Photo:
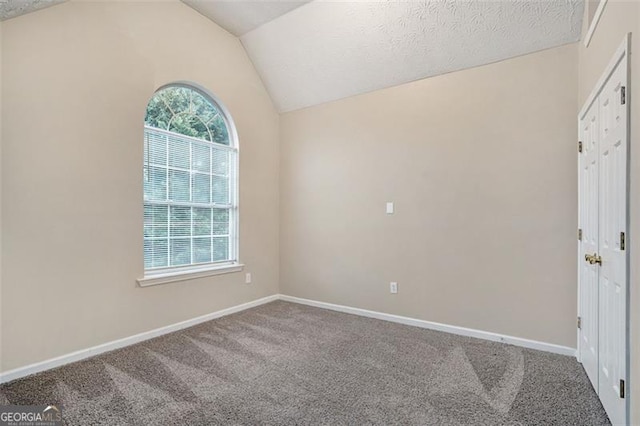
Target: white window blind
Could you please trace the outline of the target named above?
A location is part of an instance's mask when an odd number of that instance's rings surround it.
[[[145,125],[144,152],[144,261],[146,270],[151,270],[213,263],[236,262],[237,254],[235,233],[237,214],[235,194],[237,148],[152,127]]]

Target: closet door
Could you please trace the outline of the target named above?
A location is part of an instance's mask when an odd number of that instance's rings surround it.
[[[579,333],[580,345],[580,359],[594,388],[598,390],[598,339],[599,335],[598,314],[598,264],[589,262],[590,256],[598,252],[599,234],[598,202],[599,198],[599,122],[599,104],[595,101],[580,123],[580,129],[582,145],[582,152],[579,156],[579,186],[580,216],[579,221],[582,234],[579,253],[580,297],[579,301],[581,320]]]
[[[628,191],[629,101],[627,92],[629,39],[628,36],[616,53],[579,116],[579,134],[582,146],[579,158],[579,225],[581,230],[579,250],[579,358],[612,423],[618,425],[627,425],[628,411],[627,397],[628,335]]]
[[[627,75],[626,57],[618,65],[605,84],[598,101],[600,106],[599,181],[599,255],[601,259],[599,278],[599,390],[600,398],[613,424],[625,424],[624,382],[626,377],[626,354],[627,260],[626,252],[627,220],[627,110],[624,90]]]

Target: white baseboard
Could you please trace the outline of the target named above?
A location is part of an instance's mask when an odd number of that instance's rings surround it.
[[[166,334],[177,331],[211,320],[277,300],[281,300],[301,304],[377,319],[465,336],[510,344],[517,346],[570,356],[576,356],[576,350],[573,348],[511,336],[433,322],[357,308],[306,299],[281,294],[277,294],[184,321],[92,347],[33,364],[11,370],[0,374],[0,383],[4,383],[67,364],[131,345]]]
[[[113,350],[128,346],[163,335],[180,330],[208,321],[274,301],[279,299],[279,295],[274,295],[221,310],[191,319],[131,336],[67,354],[54,358],[11,370],[0,374],[0,383],[4,383],[30,375],[84,359]]]
[[[479,330],[422,320],[374,311],[317,301],[280,294],[280,300],[312,306],[355,315],[383,320],[417,327],[460,335],[509,344],[521,347],[549,352],[569,356],[576,356],[576,349],[569,347],[511,336]]]

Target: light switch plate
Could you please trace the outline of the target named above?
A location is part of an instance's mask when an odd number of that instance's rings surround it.
[[[389,214],[393,214],[394,212],[394,203],[392,202],[387,202],[386,205],[386,213]]]

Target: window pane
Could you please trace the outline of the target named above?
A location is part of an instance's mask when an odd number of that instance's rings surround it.
[[[213,237],[213,261],[228,260],[229,256],[228,252],[229,248],[229,242],[228,237]]]
[[[206,174],[196,173],[193,176],[193,184],[192,188],[193,202],[202,203],[210,203],[210,175]]]
[[[190,142],[186,140],[175,138],[177,137],[170,137],[168,150],[169,154],[169,165],[173,167],[178,167],[186,169],[190,169]]]
[[[173,239],[170,241],[171,245],[171,266],[175,266],[186,265],[191,264],[191,246],[189,238],[182,238],[178,239]]]
[[[166,166],[167,156],[167,137],[160,134],[154,133],[148,131],[144,133],[146,138],[147,138],[149,151],[146,156],[144,160],[150,164],[155,165]]]
[[[170,208],[171,212],[170,222],[171,226],[170,235],[171,237],[182,236],[190,236],[191,232],[191,207],[181,207],[173,206]]]
[[[146,125],[166,130],[168,128],[168,124],[173,115],[172,111],[167,106],[158,94],[152,98],[147,107],[145,122]]]
[[[211,164],[210,153],[211,149],[209,146],[205,146],[194,143],[192,146],[193,151],[192,154],[192,166],[193,170],[202,172],[206,173],[210,173],[210,162]]]
[[[229,223],[227,222],[216,222],[212,223],[212,234],[217,235],[228,235],[229,233]]]
[[[168,206],[145,204],[144,209],[144,237],[168,237]]]
[[[173,87],[168,87],[158,92],[154,97],[158,97],[162,99],[174,113],[181,113],[189,110],[190,106],[192,89],[186,87],[172,86]]]
[[[199,93],[195,92],[192,95],[192,109],[193,113],[197,115],[204,123],[208,123],[213,120],[218,113],[217,109],[205,98]]]
[[[229,171],[229,157],[230,153],[228,151],[214,148],[212,153],[213,157],[213,173],[224,175],[227,175]]]
[[[166,239],[156,240],[144,240],[144,254],[145,268],[168,267],[168,243]]]
[[[228,235],[229,233],[230,222],[229,211],[228,209],[213,209],[213,213],[212,232],[213,235]]]
[[[213,202],[219,204],[229,204],[229,196],[228,177],[223,177],[212,175],[213,195]]]
[[[193,235],[206,236],[211,235],[211,208],[193,208]]]
[[[223,118],[218,114],[208,125],[210,130],[213,135],[213,141],[225,145],[229,145],[229,140],[228,131],[226,125]]]
[[[194,263],[202,263],[211,262],[211,240],[210,236],[205,238],[193,238],[193,259]]]
[[[178,114],[173,117],[170,123],[169,128],[170,131],[199,139],[210,141],[211,137],[210,131],[204,123],[198,117],[187,112]]]
[[[190,181],[190,173],[185,171],[173,170],[169,170],[169,199],[173,201],[190,201],[190,193],[189,189]]]
[[[165,168],[151,166],[147,171],[146,178],[144,182],[144,194],[145,200],[151,200],[162,201],[166,200],[167,172]]]
[[[218,209],[212,209],[213,211],[213,221],[216,222],[228,222],[229,220],[229,211],[226,209],[222,209],[216,208]]]

